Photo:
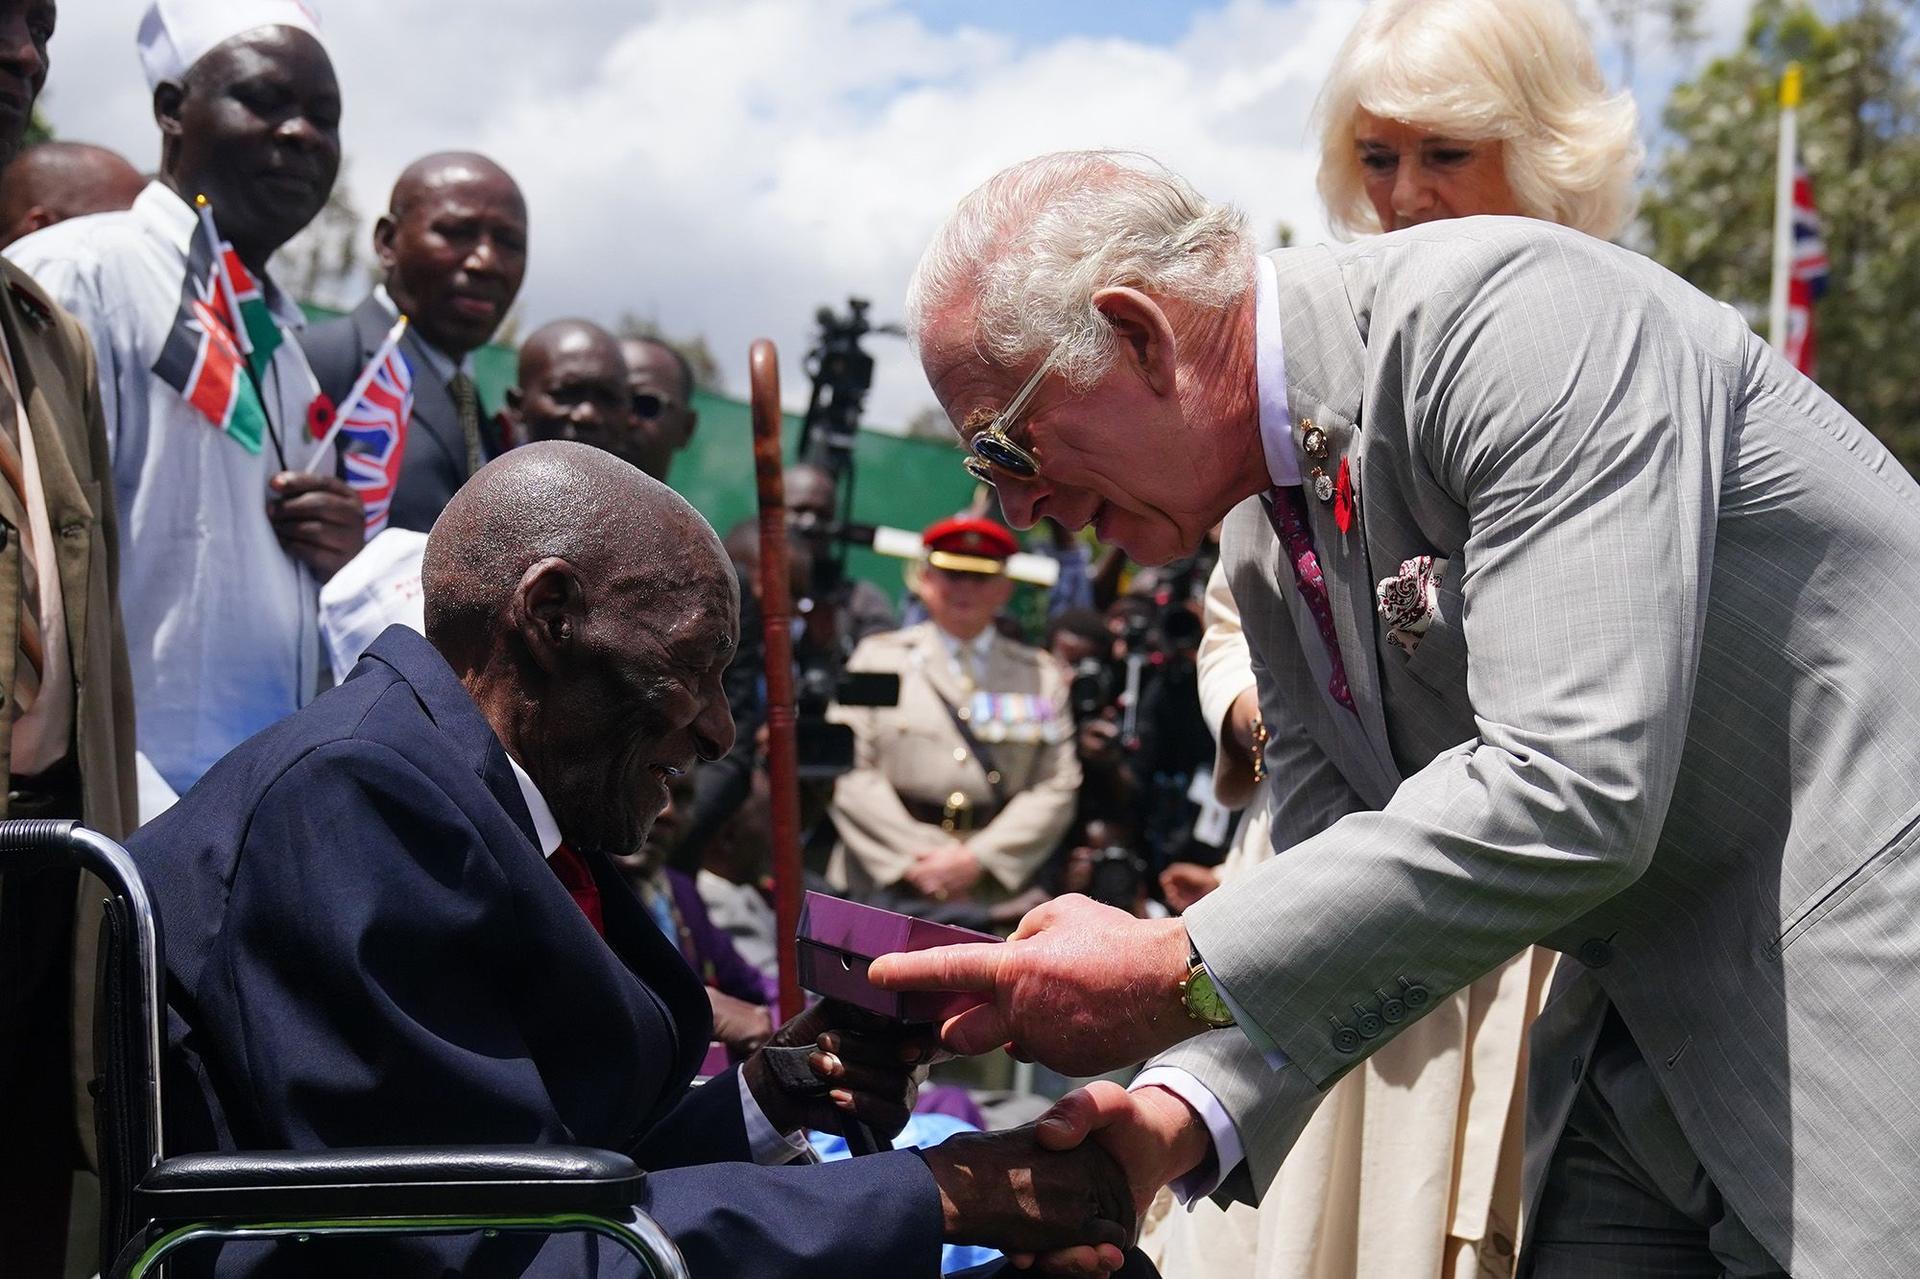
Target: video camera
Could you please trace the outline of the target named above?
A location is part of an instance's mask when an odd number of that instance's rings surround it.
[[[836,481],[838,513],[824,520],[813,510],[790,515],[793,533],[806,541],[813,551],[809,595],[814,601],[830,601],[844,581],[847,548],[875,543],[875,526],[852,524],[855,443],[875,363],[861,342],[869,333],[904,334],[899,326],[875,325],[867,318],[868,300],[851,296],[844,316],[825,306],[815,313],[820,332],[804,363],[812,384],[798,444],[798,458],[826,470]],[[855,742],[850,728],[827,721],[828,706],[893,706],[899,701],[898,675],[844,672],[836,655],[813,654],[796,673],[798,775],[804,780],[828,780],[852,768]]]

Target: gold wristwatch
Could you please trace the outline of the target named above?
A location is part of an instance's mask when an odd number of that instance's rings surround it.
[[[1220,993],[1208,968],[1190,942],[1189,951],[1189,967],[1186,978],[1179,983],[1183,1006],[1190,1017],[1208,1027],[1218,1029],[1235,1025],[1235,1017]]]

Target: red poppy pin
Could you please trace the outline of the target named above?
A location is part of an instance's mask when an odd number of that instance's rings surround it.
[[[310,403],[307,408],[307,427],[311,439],[316,441],[322,438],[331,426],[336,412],[336,407],[331,399],[322,391]]]
[[[1349,531],[1353,518],[1353,492],[1348,459],[1343,458],[1338,469],[1333,500],[1333,516],[1339,532],[1343,535]]]

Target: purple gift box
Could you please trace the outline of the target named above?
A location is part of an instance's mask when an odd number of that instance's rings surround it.
[[[963,928],[940,924],[810,891],[802,904],[797,937],[799,982],[807,991],[847,1003],[905,1023],[937,1023],[989,1000],[982,993],[932,991],[894,992],[878,989],[867,978],[870,961],[884,954],[925,950],[958,943],[999,942],[999,937]]]

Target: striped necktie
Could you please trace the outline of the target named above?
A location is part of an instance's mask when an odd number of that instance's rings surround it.
[[[457,411],[466,446],[468,476],[476,473],[485,463],[486,459],[480,432],[480,412],[477,388],[473,379],[465,371],[456,373],[449,383],[448,390]]]
[[[4,378],[0,378],[0,477],[10,489],[21,517],[16,536],[20,547],[20,582],[18,596],[17,650],[12,693],[14,715],[24,714],[31,708],[39,692],[45,664],[44,643],[39,620],[40,590],[27,487],[20,446],[18,401]]]

